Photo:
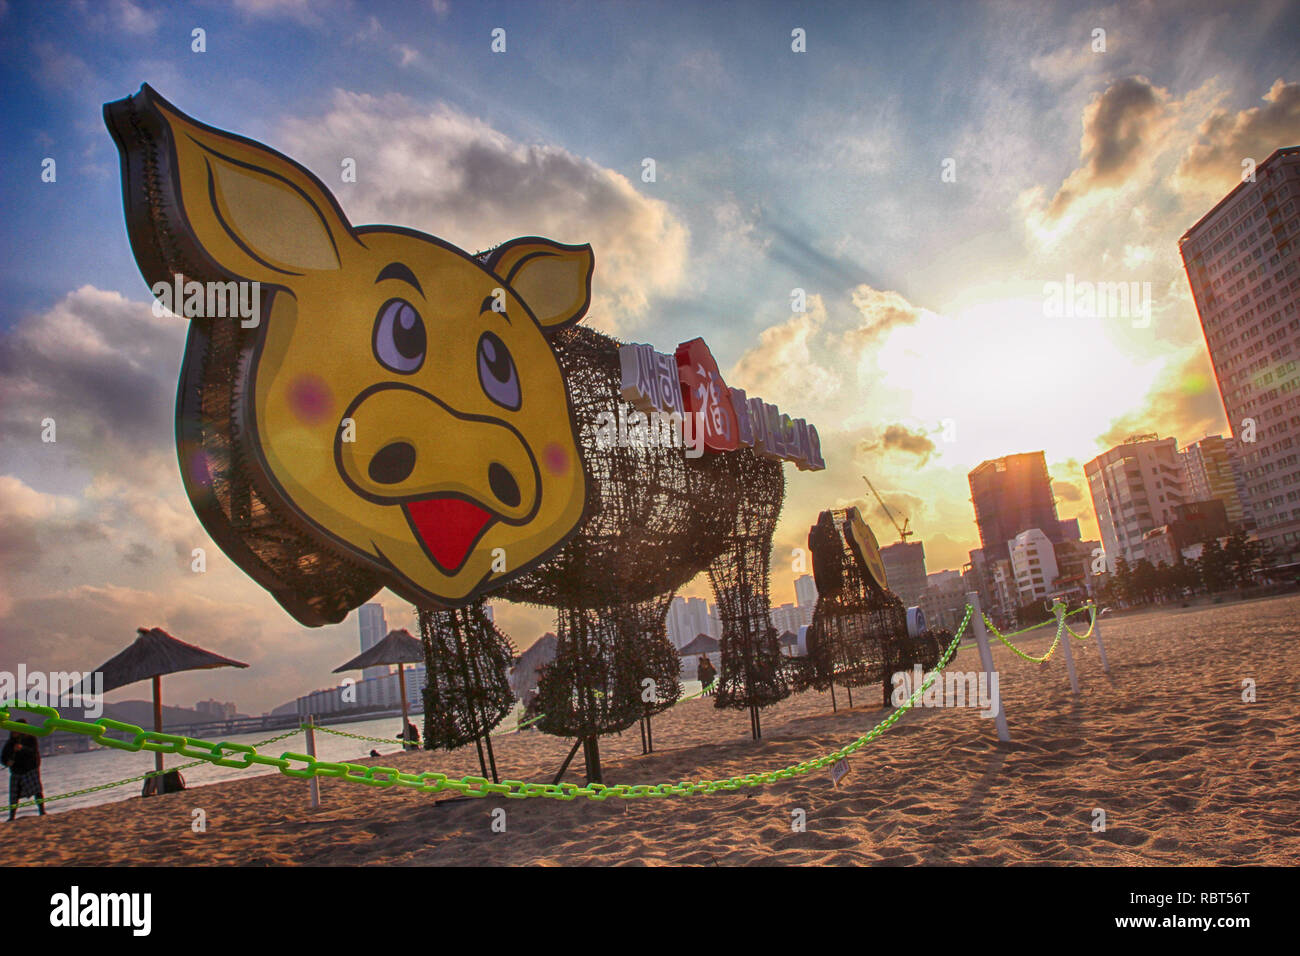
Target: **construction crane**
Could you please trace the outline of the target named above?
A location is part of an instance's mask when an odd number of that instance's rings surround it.
[[[893,524],[899,535],[901,543],[906,543],[908,537],[912,536],[914,532],[910,530],[909,526],[910,520],[905,516],[901,526],[870,481],[864,474],[862,479],[865,481],[887,516]]]

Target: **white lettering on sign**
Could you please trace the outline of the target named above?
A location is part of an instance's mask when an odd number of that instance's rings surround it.
[[[801,470],[824,470],[826,466],[821,453],[819,435],[815,426],[802,419],[792,419],[777,407],[756,397],[750,399],[742,389],[727,387],[719,379],[709,391],[710,411],[721,422],[718,406],[728,402],[735,414],[738,445],[753,448],[762,457],[793,462]],[[621,397],[641,411],[685,415],[681,374],[675,357],[658,351],[648,344],[628,344],[620,347]],[[697,348],[708,348],[699,342]]]

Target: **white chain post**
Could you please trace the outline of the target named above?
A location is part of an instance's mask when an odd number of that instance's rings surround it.
[[[316,754],[314,727],[314,715],[308,714],[306,721],[306,739],[308,755],[314,758]],[[319,794],[319,778],[314,775],[309,778],[309,800],[311,809],[318,809],[320,805]]]
[[[1079,691],[1077,678],[1073,659],[1071,643],[1072,638],[1065,626],[1064,616],[1066,609],[1063,602],[1057,601],[1052,608],[1057,619],[1058,630],[1061,640],[1072,692],[1077,695]]]
[[[978,592],[967,592],[966,599],[972,609],[971,620],[979,649],[982,667],[986,676],[986,686],[992,687],[993,663],[988,636],[984,623]],[[998,710],[995,720],[1000,741],[1009,742],[1010,738],[1001,692],[999,693]]]
[[[1096,642],[1098,648],[1100,659],[1104,673],[1109,674],[1110,672],[1105,650],[1100,633],[1101,630],[1100,609],[1094,607],[1093,614],[1093,638]]]

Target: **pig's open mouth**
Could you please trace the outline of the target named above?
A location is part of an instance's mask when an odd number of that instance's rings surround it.
[[[456,574],[462,568],[474,546],[495,519],[493,513],[475,503],[464,498],[448,495],[437,495],[407,502],[402,505],[406,517],[432,560],[444,574]]]

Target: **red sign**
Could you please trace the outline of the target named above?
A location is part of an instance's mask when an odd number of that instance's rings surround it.
[[[704,427],[704,445],[709,451],[720,452],[735,450],[741,447],[740,424],[728,389],[706,344],[700,337],[678,345],[675,355],[680,377],[684,410],[693,427]]]

